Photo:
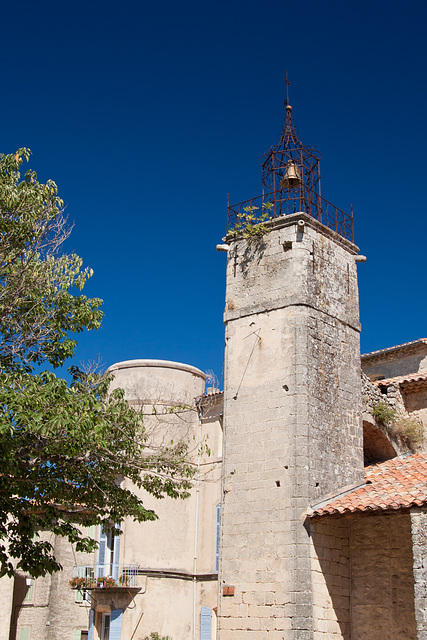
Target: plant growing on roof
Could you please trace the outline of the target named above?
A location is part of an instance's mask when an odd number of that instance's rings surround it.
[[[242,236],[244,238],[249,241],[259,240],[264,235],[268,232],[269,228],[265,223],[271,216],[271,214],[274,204],[267,202],[262,204],[260,215],[256,213],[260,209],[256,206],[245,206],[242,211],[237,214],[238,221],[229,232],[228,235],[232,237]]]
[[[404,446],[414,452],[424,439],[424,432],[423,425],[419,418],[414,416],[405,416],[399,415],[397,411],[385,402],[379,402],[372,407],[372,414],[378,422],[388,427],[389,431],[391,435],[398,438]]]
[[[392,424],[391,431],[392,435],[397,436],[405,446],[409,448],[413,453],[419,445],[421,445],[424,439],[424,431],[422,422],[416,417],[409,416],[405,417],[401,417]]]
[[[373,405],[372,410],[372,414],[375,419],[382,424],[387,426],[391,424],[395,420],[397,415],[397,411],[393,408],[389,406],[386,402],[382,401]]]

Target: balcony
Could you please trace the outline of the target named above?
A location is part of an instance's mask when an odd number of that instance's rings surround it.
[[[142,586],[139,573],[139,565],[123,564],[108,565],[74,566],[73,571],[73,577],[69,582],[69,586],[73,589],[77,589],[83,591],[89,590],[110,589],[138,589]]]

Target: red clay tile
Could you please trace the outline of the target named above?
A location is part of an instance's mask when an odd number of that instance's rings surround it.
[[[365,469],[365,485],[341,497],[337,496],[313,506],[311,517],[319,517],[338,513],[340,514],[373,511],[384,511],[392,509],[405,509],[415,505],[420,506],[427,506],[427,453],[418,453],[408,456],[398,457],[376,465],[371,465]]]

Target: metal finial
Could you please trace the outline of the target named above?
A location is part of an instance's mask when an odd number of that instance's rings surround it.
[[[289,89],[290,83],[288,78],[288,74],[287,69],[285,75],[286,93],[286,97],[285,106],[288,106],[289,104]]]

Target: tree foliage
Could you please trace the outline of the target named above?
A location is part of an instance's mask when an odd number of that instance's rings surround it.
[[[99,327],[102,319],[101,300],[87,298],[80,293],[92,272],[83,268],[79,256],[59,253],[69,233],[55,182],[40,184],[34,171],[28,171],[21,181],[19,170],[23,160],[29,160],[30,150],[20,149],[14,155],[0,155],[0,544],[1,573],[13,574],[14,565],[36,577],[61,568],[54,556],[52,545],[39,534],[45,529],[66,537],[80,551],[92,551],[97,543],[82,534],[82,526],[117,523],[129,516],[139,521],[156,519],[155,512],[145,508],[140,498],[122,486],[120,479],[126,478],[155,496],[187,497],[194,471],[185,442],[155,447],[150,442],[150,434],[143,424],[141,416],[128,405],[120,388],[109,393],[110,376],[85,373],[73,366],[70,370],[73,379],[70,384],[49,371],[38,372],[42,364],[58,367],[75,352],[76,344],[73,334]]]

